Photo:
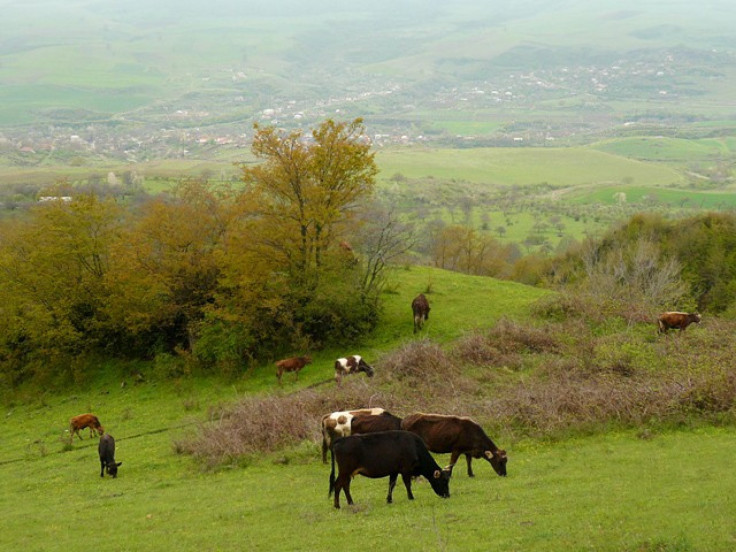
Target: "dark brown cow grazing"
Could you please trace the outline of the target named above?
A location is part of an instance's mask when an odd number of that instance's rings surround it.
[[[412,302],[412,307],[414,322],[414,333],[422,329],[423,322],[427,320],[430,310],[431,310],[427,299],[424,294],[419,294]]]
[[[72,440],[75,433],[81,440],[82,437],[79,431],[85,428],[89,428],[90,432],[90,437],[94,437],[94,431],[97,431],[99,435],[103,435],[104,429],[101,425],[97,416],[89,413],[85,413],[74,417],[70,419],[70,440]]]
[[[430,454],[421,438],[411,432],[397,430],[344,437],[336,440],[332,446],[332,466],[329,483],[329,495],[335,492],[334,504],[335,508],[340,508],[339,499],[340,492],[344,491],[348,504],[353,504],[350,488],[351,479],[357,474],[372,478],[389,477],[387,503],[392,503],[392,493],[400,473],[410,500],[414,498],[411,488],[411,478],[422,475],[428,480],[437,495],[444,498],[450,496],[449,487],[450,472],[440,468]],[[337,479],[335,477],[335,464],[336,460],[339,468]]]
[[[323,463],[327,463],[326,453],[335,439],[355,434],[371,433],[381,431],[400,429],[401,419],[380,408],[372,408],[370,409],[358,409],[350,411],[339,411],[323,416],[321,426],[323,439],[322,446],[322,457]]]
[[[295,372],[295,381],[298,380],[298,372],[313,361],[310,356],[302,356],[300,357],[293,357],[277,361],[275,364],[277,367],[277,373],[278,383],[281,384],[281,379],[284,372]]]
[[[699,323],[701,320],[701,315],[697,313],[671,312],[664,312],[658,316],[658,327],[659,333],[665,333],[670,329],[678,329],[683,332],[691,323]]]
[[[109,434],[105,434],[100,439],[98,449],[101,466],[100,476],[104,478],[104,471],[107,469],[108,474],[114,478],[117,476],[118,468],[123,462],[115,462],[115,439]]]
[[[471,464],[473,458],[484,458],[488,461],[499,476],[506,476],[506,470],[507,456],[505,451],[498,448],[479,425],[470,418],[435,414],[423,414],[419,413],[408,416],[402,420],[401,428],[415,433],[425,441],[429,450],[436,453],[451,453],[450,463],[446,469],[452,470],[461,454],[465,454],[467,462],[467,472],[470,477],[474,476]]]
[[[354,355],[343,358],[340,358],[335,361],[335,380],[338,385],[340,385],[343,376],[360,372],[365,372],[368,377],[373,377],[374,371],[370,365],[364,361],[362,357],[358,355]]]

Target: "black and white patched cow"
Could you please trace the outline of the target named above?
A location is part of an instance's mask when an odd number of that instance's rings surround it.
[[[374,370],[360,355],[352,355],[344,358],[340,358],[335,361],[335,380],[338,385],[340,384],[343,376],[360,372],[365,372],[369,378],[374,376]]]
[[[371,433],[381,431],[400,429],[402,420],[381,408],[376,407],[335,412],[323,416],[321,423],[321,429],[323,437],[322,448],[322,461],[326,463],[326,455],[333,441],[338,438],[356,434]]]

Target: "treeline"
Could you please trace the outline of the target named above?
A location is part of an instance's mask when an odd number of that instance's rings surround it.
[[[694,310],[729,316],[736,315],[736,216],[732,213],[716,213],[710,212],[683,219],[671,220],[655,214],[638,214],[597,240],[588,240],[571,248],[566,254],[547,261],[539,276],[548,284],[577,291],[579,298],[585,298],[605,312],[620,315],[632,321],[642,320],[661,310]]]
[[[242,183],[235,187],[212,185],[204,181],[186,181],[169,193],[134,205],[91,194],[75,195],[72,201],[44,201],[23,217],[4,221],[0,233],[0,372],[6,386],[32,379],[69,378],[89,356],[148,358],[173,353],[194,358],[200,366],[237,370],[249,361],[353,339],[370,331],[377,321],[379,296],[385,264],[402,251],[401,224],[370,204],[376,169],[361,120],[350,123],[326,122],[306,137],[300,132],[284,133],[271,128],[256,128],[253,150],[262,163],[242,167]]]

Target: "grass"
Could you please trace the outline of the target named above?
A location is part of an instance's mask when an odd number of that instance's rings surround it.
[[[329,469],[318,460],[317,445],[306,445],[293,452],[257,460],[245,467],[210,473],[199,472],[188,458],[174,455],[170,443],[172,432],[118,440],[117,460],[123,462],[118,479],[99,479],[96,452],[88,441],[69,452],[27,457],[21,462],[0,466],[4,489],[0,502],[4,515],[4,530],[0,535],[1,549],[54,550],[161,550],[175,542],[178,550],[223,550],[247,548],[278,550],[356,550],[391,535],[392,546],[400,550],[486,550],[489,542],[504,550],[731,550],[736,543],[731,521],[736,514],[735,487],[728,461],[736,451],[734,430],[708,430],[657,435],[645,441],[628,432],[552,444],[518,443],[510,447],[509,477],[500,479],[483,463],[473,481],[458,469],[451,485],[452,498],[442,501],[422,482],[415,484],[416,501],[409,503],[400,483],[391,506],[385,504],[387,481],[357,478],[352,485],[356,505],[336,512],[326,494]],[[683,452],[697,450],[697,461],[690,461]],[[139,429],[146,430],[146,419],[141,419]]]
[[[381,176],[388,179],[398,172],[409,178],[421,178],[429,176],[442,179],[456,179],[503,186],[524,186],[545,182],[556,187],[588,185],[620,181],[624,179],[655,186],[682,182],[682,176],[675,170],[667,166],[633,160],[583,147],[567,148],[490,148],[456,149],[417,148],[382,151],[377,155],[377,162],[381,170]]]
[[[633,430],[552,441],[494,432],[493,439],[509,453],[509,477],[499,479],[486,464],[477,460],[476,479],[467,478],[461,463],[451,484],[451,499],[438,499],[426,483],[415,483],[416,500],[410,503],[399,483],[392,506],[385,504],[387,480],[355,479],[352,488],[356,505],[336,512],[327,496],[329,468],[320,462],[319,444],[311,438],[269,455],[246,457],[213,471],[204,470],[188,456],[176,454],[175,443],[193,433],[203,422],[220,419],[220,406],[249,395],[288,397],[291,391],[329,379],[335,351],[322,351],[302,373],[297,386],[287,374],[283,388],[277,389],[272,365],[264,365],[228,381],[211,377],[133,383],[123,369],[110,364],[64,393],[37,393],[7,406],[0,422],[0,509],[4,512],[1,550],[159,550],[173,547],[183,551],[252,549],[281,550],[357,550],[390,537],[392,546],[400,550],[485,550],[490,545],[509,550],[726,551],[736,546],[732,521],[736,515],[736,481],[731,476],[731,459],[736,451],[736,429],[704,427],[680,431]],[[528,319],[531,302],[549,292],[515,284],[418,267],[396,270],[385,295],[384,319],[377,331],[359,350],[372,360],[379,352],[427,335],[443,343],[475,327],[488,328],[502,317]],[[100,479],[95,440],[87,437],[69,447],[64,431],[71,415],[93,410],[117,441],[116,459],[123,462],[117,479]],[[421,336],[413,335],[409,306],[412,296],[424,291],[434,309]],[[340,390],[324,387],[334,400],[340,401]],[[674,339],[659,345],[678,348]],[[440,464],[448,461],[447,455],[438,455]]]
[[[616,155],[649,161],[685,164],[697,160],[710,161],[722,156],[729,156],[734,154],[735,150],[733,140],[728,138],[695,140],[689,139],[641,136],[633,138],[621,138],[598,143],[591,146],[595,149]]]

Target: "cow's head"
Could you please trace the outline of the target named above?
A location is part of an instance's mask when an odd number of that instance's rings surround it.
[[[507,455],[505,450],[497,449],[496,451],[492,451],[488,450],[484,452],[484,456],[489,462],[492,466],[495,472],[500,476],[506,476],[507,474],[506,468],[507,460]]]
[[[118,470],[118,467],[123,463],[121,462],[116,462],[118,463],[112,462],[114,463],[108,463],[107,466],[107,470],[108,474],[114,478],[116,478]]]
[[[699,313],[695,313],[691,315],[693,322],[698,323],[700,322],[702,317],[701,316]]]
[[[358,371],[362,371],[365,372],[368,377],[373,377],[374,373],[374,369],[367,363],[361,358],[361,359],[358,366]]]
[[[430,484],[437,495],[443,498],[450,498],[449,481],[451,477],[451,471],[447,469],[435,470],[431,479],[430,480]]]

